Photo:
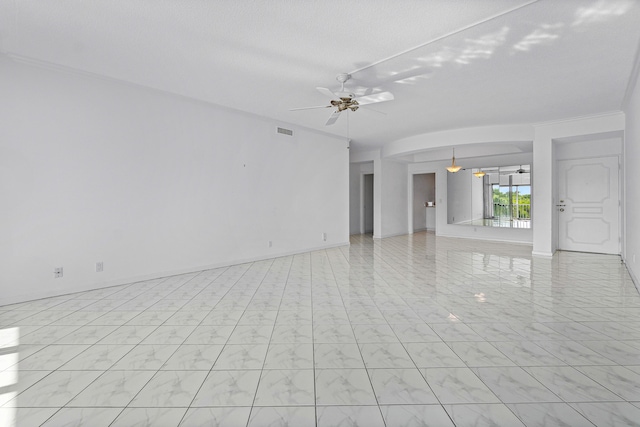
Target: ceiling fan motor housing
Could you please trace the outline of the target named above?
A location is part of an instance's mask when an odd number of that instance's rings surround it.
[[[351,75],[347,73],[343,73],[336,76],[336,80],[341,83],[340,91],[333,91],[324,87],[316,87],[317,90],[325,96],[331,97],[330,105],[324,106],[300,108],[292,109],[292,111],[297,110],[333,107],[336,108],[325,125],[330,125],[335,123],[341,112],[348,110],[354,112],[358,110],[360,106],[375,103],[389,101],[394,99],[393,95],[389,92],[379,92],[371,95],[357,96],[351,92],[345,91],[344,83],[350,79]]]
[[[341,83],[343,84],[351,78],[351,75],[347,73],[341,73],[336,76],[336,80]]]

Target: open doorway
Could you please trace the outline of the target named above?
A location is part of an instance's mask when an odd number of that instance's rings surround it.
[[[436,225],[435,186],[435,173],[413,174],[413,231],[435,230]]]
[[[374,190],[374,174],[363,174],[363,202],[362,204],[363,208],[362,231],[364,233],[373,233],[374,229]]]

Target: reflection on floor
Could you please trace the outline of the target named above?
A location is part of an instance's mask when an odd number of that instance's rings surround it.
[[[467,225],[482,226],[495,227],[518,228],[531,228],[531,223],[530,219],[520,219],[498,218],[491,218],[487,219],[480,219],[468,221],[458,223],[456,224]]]
[[[349,426],[478,425],[518,426],[565,425],[631,426],[640,421],[640,298],[618,256],[558,252],[552,259],[532,258],[528,246],[443,238],[426,233],[375,240],[368,236],[354,236],[349,246],[0,307],[0,425],[170,426],[237,425]]]

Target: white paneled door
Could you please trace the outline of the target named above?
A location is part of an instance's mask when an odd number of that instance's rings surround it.
[[[619,169],[617,157],[596,158],[558,161],[558,202],[556,206],[559,227],[558,244],[559,249],[564,250],[612,254],[620,254],[619,229],[619,204],[618,173]]]

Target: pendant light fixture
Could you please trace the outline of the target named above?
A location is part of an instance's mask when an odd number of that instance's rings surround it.
[[[473,173],[473,175],[479,178],[482,178],[486,173],[480,169],[478,169],[478,171]]]
[[[454,173],[458,172],[461,168],[461,166],[456,165],[455,162],[455,148],[453,148],[452,162],[451,166],[449,166],[446,168],[449,172]]]

